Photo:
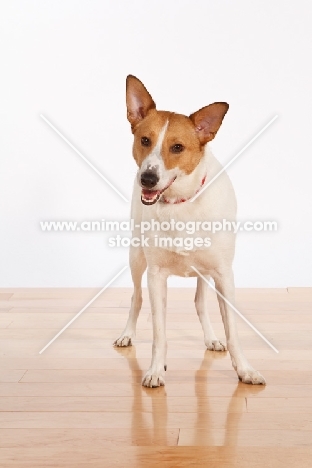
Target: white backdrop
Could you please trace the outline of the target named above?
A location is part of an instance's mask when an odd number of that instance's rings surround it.
[[[109,249],[104,233],[43,233],[38,222],[44,220],[67,220],[128,219],[130,207],[119,198],[38,115],[43,114],[108,178],[129,198],[136,167],[131,155],[132,138],[125,112],[125,77],[130,73],[139,77],[151,92],[159,108],[188,114],[214,101],[228,101],[230,108],[219,133],[211,146],[218,159],[226,164],[276,113],[279,119],[227,170],[237,191],[239,219],[276,220],[280,225],[277,233],[243,233],[239,234],[234,267],[237,287],[278,287],[311,285],[311,194],[311,138],[311,4],[307,1],[285,2],[281,1],[153,0],[112,1],[88,0],[20,1],[13,0],[1,3],[0,25],[1,65],[0,109],[0,139],[1,151],[0,190],[1,227],[0,232],[0,287],[57,287],[102,286],[127,263],[127,249]],[[171,285],[191,286],[195,280],[175,278],[170,281]],[[116,282],[116,286],[131,286],[130,275],[128,271]]]

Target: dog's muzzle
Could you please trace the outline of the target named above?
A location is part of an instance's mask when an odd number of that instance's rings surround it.
[[[163,189],[157,190],[153,190],[153,187],[155,187],[159,181],[159,177],[153,171],[147,171],[141,174],[141,184],[142,188],[141,197],[141,202],[146,205],[152,205],[156,203],[159,199],[162,194],[174,181],[176,178],[175,176]]]

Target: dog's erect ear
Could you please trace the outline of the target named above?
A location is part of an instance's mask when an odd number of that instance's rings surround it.
[[[132,75],[128,75],[126,82],[126,95],[127,113],[127,117],[131,125],[132,131],[138,123],[145,118],[149,110],[157,108],[151,96],[141,81]]]
[[[223,119],[229,107],[228,103],[222,102],[217,102],[204,107],[196,112],[190,115],[189,117],[194,124],[199,138],[201,143],[204,144],[212,140],[215,136],[221,125]]]

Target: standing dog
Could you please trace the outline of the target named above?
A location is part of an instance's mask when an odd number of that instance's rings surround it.
[[[196,222],[199,229],[195,234],[201,236],[201,240],[191,247],[185,248],[186,234],[173,229],[165,232],[151,231],[148,245],[130,248],[130,265],[134,288],[129,316],[124,333],[114,342],[115,346],[130,346],[135,333],[136,324],[142,303],[141,279],[146,268],[153,324],[152,364],[143,379],[142,384],[147,387],[156,387],[164,385],[164,372],[166,368],[166,352],[167,348],[165,320],[166,312],[167,279],[169,275],[186,276],[197,276],[197,288],[195,298],[196,309],[203,329],[205,345],[210,350],[223,351],[227,348],[216,336],[212,328],[208,313],[207,295],[208,285],[191,267],[195,267],[205,278],[213,278],[216,289],[223,295],[218,300],[226,335],[227,347],[231,356],[233,366],[242,382],[253,384],[266,384],[263,376],[250,365],[242,352],[238,338],[234,314],[228,303],[234,304],[234,282],[232,268],[235,246],[235,234],[231,230],[210,234],[211,245],[207,245],[207,233],[200,228],[202,221],[230,220],[234,222],[236,215],[236,202],[234,190],[225,171],[190,204],[190,199],[223,168],[211,153],[207,144],[214,138],[228,109],[228,104],[221,102],[210,104],[187,117],[173,112],[158,111],[151,96],[140,80],[129,74],[126,89],[127,115],[134,136],[133,155],[138,167],[132,198],[132,217],[136,226],[134,235],[140,237],[140,223],[153,220],[160,223],[173,220],[186,223],[191,220]],[[163,248],[154,244],[165,236],[171,240],[181,237],[180,242],[169,243]]]

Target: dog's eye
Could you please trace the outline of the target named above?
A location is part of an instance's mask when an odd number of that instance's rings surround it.
[[[171,152],[176,154],[180,153],[184,150],[184,146],[181,144],[176,144],[172,146],[171,145],[170,150]]]
[[[151,145],[151,141],[150,138],[144,136],[141,138],[141,142],[142,146],[150,147],[149,146]]]

